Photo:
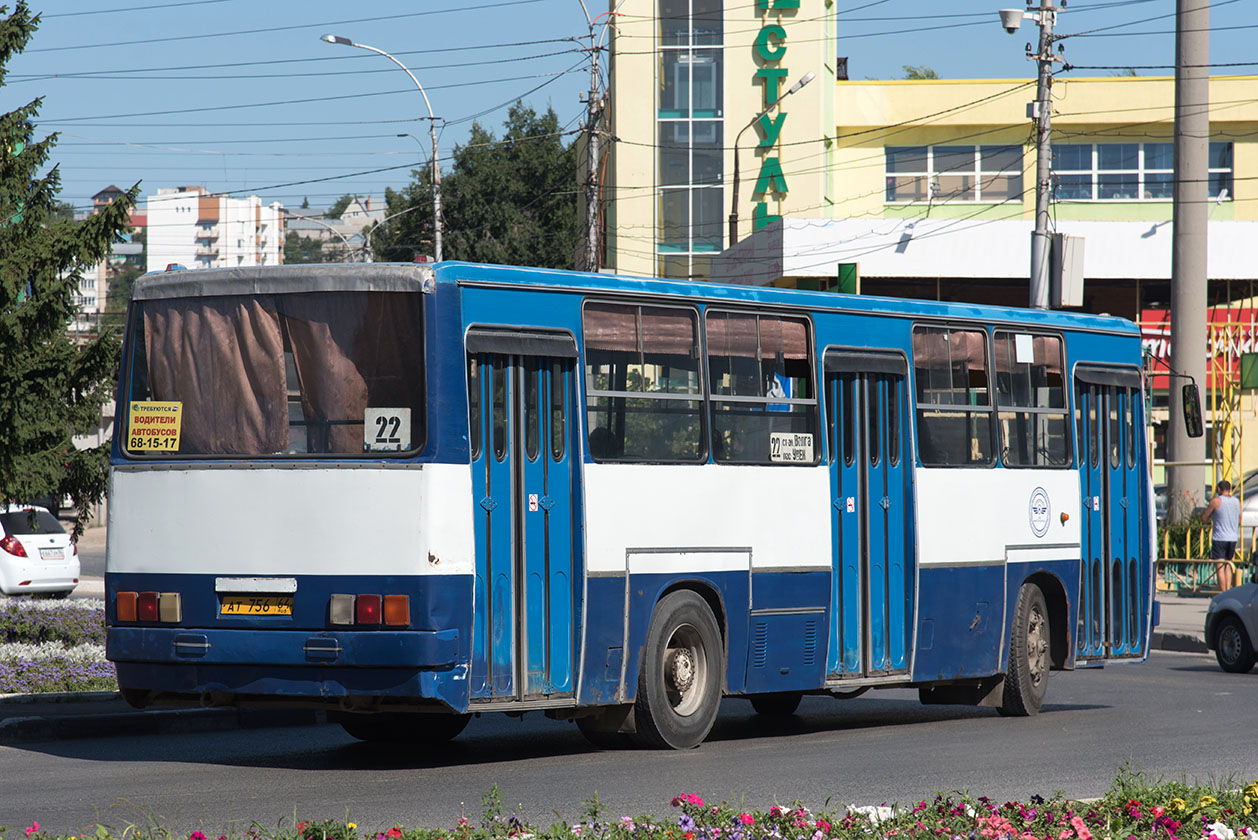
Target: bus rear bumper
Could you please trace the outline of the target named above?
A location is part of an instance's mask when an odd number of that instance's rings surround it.
[[[145,663],[272,666],[298,666],[311,665],[361,668],[398,667],[441,670],[453,668],[458,660],[458,631],[454,629],[431,631],[294,631],[274,630],[255,632],[230,629],[199,629],[144,627],[110,627],[107,636],[107,658],[116,663]]]

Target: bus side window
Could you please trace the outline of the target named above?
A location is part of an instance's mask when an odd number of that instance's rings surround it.
[[[986,333],[982,331],[920,326],[913,330],[913,351],[919,457],[924,466],[987,466],[993,463],[993,414],[987,358]]]
[[[567,428],[566,407],[566,397],[564,386],[566,379],[564,375],[562,362],[554,361],[551,366],[549,381],[549,391],[551,399],[550,421],[551,451],[553,460],[560,461],[564,458],[566,450],[566,441],[565,437]]]
[[[481,367],[476,357],[468,356],[469,437],[470,457],[474,462],[481,454],[483,425],[482,412],[482,389],[483,385],[480,374]]]

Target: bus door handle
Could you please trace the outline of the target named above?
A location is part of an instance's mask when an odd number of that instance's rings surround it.
[[[303,649],[308,658],[333,660],[337,658],[342,651],[339,641],[335,638],[313,637],[305,642]]]

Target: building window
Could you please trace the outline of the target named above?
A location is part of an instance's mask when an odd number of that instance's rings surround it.
[[[1023,149],[1017,145],[939,145],[935,146],[889,146],[885,148],[886,176],[886,203],[917,202],[931,200],[942,202],[980,202],[995,203],[1020,200],[1023,192]]]
[[[1173,197],[1173,143],[1107,143],[1103,144],[1062,144],[1053,146],[1053,171],[1054,199],[1061,201],[1108,201],[1125,200],[1170,201]],[[1233,145],[1229,142],[1210,142],[1209,147],[1209,197],[1214,199],[1231,197],[1232,189],[1233,165]]]
[[[723,89],[723,10],[721,0],[659,0],[657,138],[658,179],[656,241],[658,277],[703,279],[709,276],[710,256],[723,247],[724,174]]]

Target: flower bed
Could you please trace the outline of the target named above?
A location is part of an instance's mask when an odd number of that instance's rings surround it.
[[[105,660],[104,602],[94,599],[55,601],[13,598],[0,600],[0,693],[30,693],[107,690],[117,690],[114,666]]]
[[[1034,796],[1022,802],[1001,802],[960,793],[941,794],[907,805],[848,806],[814,811],[798,803],[759,810],[724,803],[708,803],[696,792],[676,796],[666,816],[612,817],[605,815],[595,796],[577,824],[558,823],[547,829],[531,826],[514,815],[504,814],[496,786],[485,797],[485,813],[478,824],[464,817],[448,828],[406,828],[395,824],[369,830],[347,820],[303,821],[273,829],[255,825],[242,834],[219,835],[217,840],[575,840],[890,840],[894,838],[949,840],[1258,840],[1258,780],[1241,789],[1230,785],[1204,786],[1182,782],[1148,782],[1141,774],[1123,772],[1101,800],[1082,801]],[[97,840],[179,840],[183,837],[152,822],[148,826],[97,827],[94,834],[77,836]],[[35,821],[21,829],[32,840],[75,839],[75,835],[49,834]],[[200,830],[191,833],[188,840],[211,840]]]

